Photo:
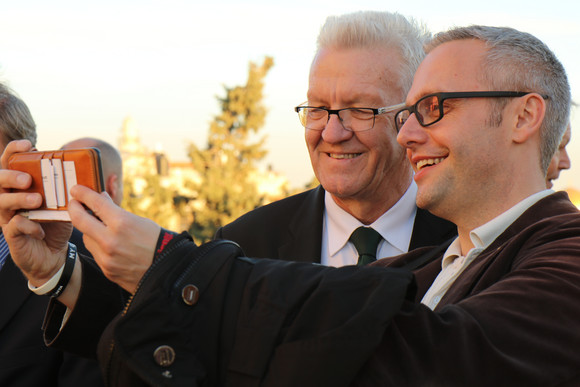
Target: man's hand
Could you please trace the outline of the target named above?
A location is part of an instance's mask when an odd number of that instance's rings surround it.
[[[27,173],[2,169],[0,172],[0,200],[0,223],[2,226],[8,223],[15,214],[17,210],[24,209],[33,209],[39,207],[42,201],[41,195],[37,194],[23,193],[11,193],[11,189],[25,189],[29,187],[32,181],[31,176]],[[11,141],[6,147],[0,159],[0,165],[8,165],[8,161],[11,155],[15,153],[30,151],[32,147],[28,140]]]
[[[78,185],[71,189],[71,193],[74,198],[69,204],[69,213],[74,226],[84,233],[83,238],[86,246],[107,278],[131,293],[134,293],[140,280],[152,263],[156,244],[161,230],[160,226],[148,219],[137,216],[126,211],[115,205],[106,192],[99,194],[86,187]],[[90,209],[95,216],[88,213],[81,203]]]
[[[57,222],[51,223],[40,223],[29,220],[17,214],[19,209],[36,209],[42,204],[42,196],[37,193],[11,192],[14,189],[24,189],[29,187],[32,181],[31,176],[24,172],[0,169],[0,222],[6,240],[9,246],[12,259],[25,275],[33,286],[40,286],[50,279],[63,265],[72,227],[70,223]],[[7,165],[8,159],[13,153],[31,151],[31,143],[27,140],[9,142],[0,160],[1,165]]]

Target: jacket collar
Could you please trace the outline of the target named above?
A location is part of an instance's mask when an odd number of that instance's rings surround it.
[[[288,224],[288,232],[286,242],[279,247],[279,258],[287,260],[293,260],[320,263],[320,259],[322,232],[322,227],[324,208],[324,198],[325,190],[320,186],[307,192],[307,197],[297,209],[295,214]],[[305,222],[306,218],[310,221]]]

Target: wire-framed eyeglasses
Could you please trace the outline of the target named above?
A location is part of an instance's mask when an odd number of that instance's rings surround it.
[[[445,112],[443,103],[446,99],[463,98],[512,98],[521,97],[533,92],[499,91],[473,91],[471,92],[443,92],[430,94],[423,97],[417,101],[414,105],[408,106],[398,111],[395,115],[395,125],[398,133],[411,114],[415,114],[417,120],[421,126],[426,127],[440,121],[444,116]],[[546,100],[550,97],[546,95],[540,95]]]
[[[369,130],[374,127],[375,119],[376,115],[384,114],[396,111],[404,107],[404,102],[396,105],[377,108],[351,107],[339,109],[329,109],[322,107],[305,106],[303,104],[294,108],[298,115],[301,124],[307,129],[321,131],[325,128],[332,114],[336,114],[344,129],[355,132],[359,132]]]

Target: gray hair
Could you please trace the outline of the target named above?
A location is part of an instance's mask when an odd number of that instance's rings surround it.
[[[5,144],[13,140],[28,139],[35,147],[37,138],[36,125],[30,112],[26,104],[19,98],[15,94],[11,89],[0,83],[0,134]]]
[[[397,13],[370,11],[361,11],[337,16],[329,16],[322,27],[317,40],[317,50],[328,48],[374,48],[381,47],[398,49],[401,55],[402,62],[402,68],[398,69],[400,86],[405,96],[411,86],[416,69],[425,56],[423,45],[431,36],[426,27],[411,18],[407,18]],[[389,64],[389,58],[384,58],[385,67]]]
[[[439,33],[426,46],[427,53],[445,42],[467,39],[476,39],[484,42],[488,49],[484,65],[483,82],[488,84],[491,90],[525,91],[534,92],[547,96],[545,116],[540,128],[541,144],[540,162],[542,170],[546,171],[566,129],[570,117],[571,97],[570,88],[564,67],[559,61],[553,52],[541,41],[530,34],[506,27],[475,26],[462,27]],[[506,103],[499,100],[495,110],[499,112],[499,122],[501,122],[501,111]]]

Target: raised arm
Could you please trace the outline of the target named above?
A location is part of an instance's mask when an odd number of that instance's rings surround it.
[[[43,223],[35,222],[17,214],[18,210],[25,209],[33,209],[39,207],[42,201],[41,194],[35,193],[12,192],[16,189],[24,189],[30,186],[32,179],[27,173],[4,169],[0,169],[0,222],[6,240],[9,246],[12,259],[28,279],[31,286],[39,287],[48,281],[63,267],[66,257],[72,227],[70,223],[61,222]],[[80,284],[80,265],[75,265],[71,278],[64,292],[59,296],[59,300],[69,307],[74,307]],[[2,165],[6,165],[9,158],[13,153],[29,151],[33,148],[28,140],[18,140],[8,144],[0,160]]]

